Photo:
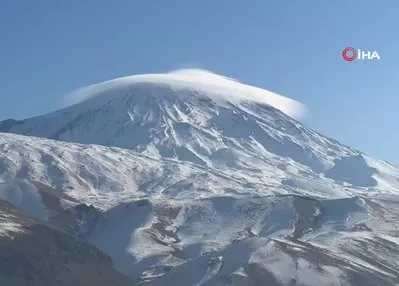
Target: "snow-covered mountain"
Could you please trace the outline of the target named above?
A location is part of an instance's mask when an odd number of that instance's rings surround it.
[[[111,146],[135,150],[156,157],[165,157],[188,161],[205,166],[249,168],[271,157],[283,157],[283,163],[289,158],[316,171],[323,171],[332,166],[334,159],[357,154],[356,152],[314,132],[287,116],[284,112],[294,116],[301,112],[302,106],[298,103],[272,93],[244,85],[219,76],[201,71],[182,71],[163,75],[145,75],[128,77],[92,86],[75,92],[72,96],[86,98],[83,102],[43,116],[15,122],[9,120],[0,124],[0,131],[78,143]],[[194,80],[198,77],[206,80]]]
[[[93,144],[117,147],[136,151],[154,158],[171,158],[181,161],[188,161],[200,166],[222,169],[226,168],[239,170],[240,172],[270,170],[275,173],[275,168],[286,172],[293,168],[309,173],[322,174],[337,181],[343,181],[359,187],[374,187],[382,185],[389,190],[396,189],[396,181],[379,175],[378,168],[360,152],[321,135],[315,132],[288,116],[300,116],[304,109],[300,103],[261,89],[248,86],[208,72],[193,70],[184,70],[166,74],[133,76],[114,80],[81,89],[73,93],[70,98],[84,100],[76,104],[49,114],[21,121],[7,120],[0,123],[0,132],[6,132],[84,144]]]
[[[135,278],[140,283],[151,285],[263,285],[265,280],[271,285],[397,285],[399,274],[399,230],[395,222],[399,217],[395,209],[399,200],[399,168],[389,163],[377,160],[313,131],[296,120],[304,112],[301,104],[281,96],[203,71],[187,70],[165,74],[132,76],[95,85],[74,92],[71,97],[77,103],[62,110],[22,121],[6,120],[0,124],[0,149],[0,198],[8,201],[32,215],[46,221],[59,222],[60,215],[80,203],[95,206],[104,212],[86,217],[75,231],[113,258],[116,269]],[[50,201],[44,186],[55,188],[60,194],[52,193]]]

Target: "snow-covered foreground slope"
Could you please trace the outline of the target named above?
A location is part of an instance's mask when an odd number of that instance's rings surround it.
[[[84,233],[92,243],[113,257],[117,269],[132,276],[145,285],[347,285],[396,285],[399,281],[399,230],[391,221],[399,219],[399,215],[386,207],[382,199],[370,199],[354,198],[318,201],[296,196],[272,196],[268,197],[248,197],[244,198],[218,197],[180,202],[172,201],[144,200],[123,204],[108,211],[95,220],[95,229]],[[391,207],[399,207],[396,201]]]
[[[397,250],[399,237],[397,208],[399,199],[395,190],[399,171],[395,166],[363,156],[346,161],[341,159],[331,170],[331,176],[345,177],[353,171],[350,166],[356,164],[375,169],[373,178],[379,183],[374,187],[354,187],[313,172],[295,163],[287,162],[287,168],[264,164],[245,172],[227,168],[218,169],[170,159],[158,159],[129,150],[93,145],[83,145],[25,136],[0,133],[0,192],[3,198],[23,208],[28,199],[42,208],[26,208],[26,212],[43,210],[43,194],[36,185],[40,183],[55,187],[61,193],[103,209],[104,213],[89,219],[80,232],[94,245],[112,257],[116,269],[150,285],[263,285],[261,281],[268,281],[273,285],[289,285],[297,281],[297,285],[367,285],[393,285],[397,282],[399,254]],[[70,197],[61,198],[65,209],[76,204]],[[14,196],[10,196],[12,190],[16,191]],[[37,183],[33,185],[27,178]]]
[[[93,145],[83,145],[12,134],[0,133],[0,181],[3,190],[8,181],[27,179],[53,187],[78,200],[88,204],[92,204],[102,209],[107,209],[127,200],[146,198],[176,199],[177,200],[203,198],[223,195],[242,196],[254,195],[265,196],[276,194],[293,194],[323,198],[335,198],[350,197],[357,194],[371,195],[385,193],[397,194],[399,172],[398,168],[385,162],[374,160],[365,156],[349,157],[349,163],[338,162],[329,170],[331,178],[337,177],[337,180],[331,179],[326,175],[313,172],[304,166],[288,160],[282,167],[280,158],[269,158],[269,162],[260,163],[249,169],[241,170],[234,168],[212,168],[173,159],[160,159],[141,154],[130,150]],[[356,179],[359,185],[370,180],[375,181],[375,186],[356,186]],[[2,198],[14,202],[9,192],[1,191]],[[21,186],[16,186],[17,191],[12,193],[14,197],[21,196]],[[340,181],[342,177],[354,181],[354,186]],[[358,164],[357,168],[350,167]],[[31,190],[25,194],[32,194]]]

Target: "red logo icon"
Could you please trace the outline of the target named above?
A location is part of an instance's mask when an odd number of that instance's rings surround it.
[[[342,51],[342,55],[345,60],[349,62],[354,61],[357,57],[357,51],[352,47],[347,47]]]

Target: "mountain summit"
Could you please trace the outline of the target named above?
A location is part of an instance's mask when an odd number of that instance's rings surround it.
[[[166,74],[138,75],[113,80],[80,89],[68,95],[69,100],[77,104],[49,114],[21,121],[8,120],[0,123],[0,132],[8,132],[71,142],[119,147],[144,152],[153,156],[178,158],[202,164],[211,164],[212,156],[235,142],[224,142],[223,136],[247,141],[254,131],[253,126],[260,132],[268,126],[273,129],[281,129],[285,127],[269,122],[270,117],[284,117],[283,112],[293,117],[301,116],[305,109],[300,103],[265,90],[245,85],[231,79],[201,70],[180,70]]]
[[[290,116],[296,118],[303,116],[305,112],[304,106],[298,102],[269,91],[259,88],[240,83],[236,80],[210,72],[210,71],[198,69],[182,69],[163,74],[146,74],[123,77],[79,89],[71,93],[66,96],[67,101],[74,103],[80,102],[86,99],[105,93],[113,95],[120,93],[119,89],[126,88],[133,91],[137,85],[143,84],[168,88],[177,91],[181,90],[192,91],[192,95],[199,93],[214,100],[234,102],[237,103],[241,101],[252,101],[273,106]],[[158,96],[162,96],[161,92]]]

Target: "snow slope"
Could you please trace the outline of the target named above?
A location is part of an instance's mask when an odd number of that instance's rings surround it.
[[[175,201],[145,200],[122,204],[104,213],[96,222],[96,227],[93,231],[85,233],[89,241],[113,257],[117,269],[136,278],[142,285],[265,285],[337,285],[396,285],[399,281],[399,251],[398,228],[386,219],[399,219],[398,214],[387,210],[383,202],[378,199],[351,198],[335,200],[314,200],[307,198],[292,196],[279,196],[235,198],[225,196],[179,202]]]
[[[285,169],[264,165],[242,172],[236,169],[206,167],[183,161],[155,158],[129,150],[95,145],[84,145],[5,133],[0,133],[0,180],[4,181],[22,182],[27,179],[54,187],[59,191],[81,201],[101,208],[105,211],[82,226],[81,233],[93,244],[113,258],[116,269],[134,277],[138,282],[150,285],[259,285],[266,279],[275,285],[284,285],[293,279],[307,285],[311,281],[328,285],[395,285],[398,266],[399,253],[390,253],[398,246],[399,238],[398,220],[397,167],[365,156],[357,157],[353,164],[375,169],[375,180],[382,184],[372,187],[359,187],[333,180],[289,160]],[[330,176],[341,178],[351,174],[351,168],[344,168],[347,163],[337,163]],[[2,196],[15,204],[10,196]],[[355,278],[357,283],[347,284]],[[187,272],[191,280],[187,280]]]
[[[367,170],[375,169],[373,176],[365,171],[364,181],[373,179],[377,183],[370,186],[357,186],[356,184],[344,183],[340,179],[349,180],[355,171],[363,171],[342,167],[339,174],[332,168],[335,180],[314,172],[307,167],[290,160],[286,160],[283,168],[281,158],[271,157],[247,169],[227,168],[213,168],[175,159],[151,157],[134,151],[112,147],[76,144],[14,134],[0,133],[0,180],[4,182],[27,179],[47,185],[87,204],[92,204],[102,209],[106,209],[128,200],[153,198],[174,199],[182,199],[203,198],[223,195],[240,196],[254,195],[265,196],[276,194],[295,194],[323,198],[337,198],[348,197],[359,194],[369,195],[387,193],[397,194],[399,169],[385,162],[374,160],[366,156],[352,157]]]

